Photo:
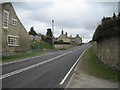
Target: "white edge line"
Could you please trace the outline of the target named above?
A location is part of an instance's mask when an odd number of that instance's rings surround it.
[[[80,60],[81,56],[85,53],[88,48],[79,56],[79,57],[76,62],[75,62],[71,68],[68,72],[63,79],[59,84],[62,85],[65,81],[73,69],[76,65],[79,60]]]
[[[67,89],[68,87],[69,86],[71,82],[73,77],[74,77],[75,73],[73,73],[71,77],[66,86]],[[75,71],[77,71],[78,65],[77,65],[74,70]],[[86,50],[91,47],[91,46],[86,49]],[[86,51],[85,50],[85,52],[86,52]]]
[[[75,73],[73,73],[68,83],[65,88],[69,88],[67,87],[70,85],[70,81],[71,83],[73,76],[74,78]]]
[[[75,49],[75,50],[68,52],[53,58],[46,60],[46,61],[35,64],[32,65],[21,69],[19,69],[15,71],[5,74],[1,76],[0,75],[0,80],[11,76],[22,72],[30,69],[38,66],[46,63],[54,60],[58,58],[66,55],[73,52],[74,51],[78,50],[79,49]]]
[[[19,62],[26,61],[27,60],[36,58],[44,56],[53,54],[54,53],[50,53],[42,55],[29,58],[19,60],[15,61],[2,64],[0,64],[0,66],[1,66],[14,63]]]

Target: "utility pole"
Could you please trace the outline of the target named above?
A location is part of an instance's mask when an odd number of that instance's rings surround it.
[[[52,20],[52,44],[54,48],[54,20]]]

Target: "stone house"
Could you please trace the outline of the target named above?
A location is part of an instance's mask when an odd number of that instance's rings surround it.
[[[27,32],[26,30],[17,16],[13,7],[11,3],[4,3],[0,4],[1,9],[0,10],[0,18],[2,18],[2,30],[1,28],[2,32],[2,55],[5,56],[14,55],[18,53],[29,52],[31,49],[31,42],[30,37]]]
[[[67,31],[64,35],[64,31],[62,29],[61,34],[57,39],[56,37],[55,41],[59,41],[63,40],[61,41],[66,42],[74,45],[75,44],[79,45],[82,44],[82,39],[78,34],[74,37],[70,36],[68,38]]]
[[[71,44],[75,44],[80,45],[82,44],[82,39],[78,34],[74,37],[70,36],[69,38],[71,42]]]
[[[72,45],[75,45],[75,36],[74,38],[71,34],[71,36],[69,36],[70,41]]]
[[[78,45],[82,44],[82,38],[77,34],[74,39],[75,40],[75,44],[79,44]]]
[[[63,42],[67,42],[70,43],[70,40],[68,36],[67,35],[67,31],[64,35],[64,31],[62,29],[61,34],[57,39],[57,41],[61,41],[62,39]]]
[[[31,35],[30,34],[31,40],[35,40],[36,42],[40,42],[42,39],[40,32],[39,34],[35,35],[37,36]]]

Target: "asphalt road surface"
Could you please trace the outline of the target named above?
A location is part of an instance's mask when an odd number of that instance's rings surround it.
[[[60,50],[52,52],[49,53],[49,54],[33,58],[31,58],[15,62],[2,65],[2,76],[0,76],[0,80],[2,80],[2,88],[55,88],[64,87],[67,82],[74,67],[77,63],[78,60],[84,51],[89,47],[90,47],[90,44],[86,44],[66,50]]]

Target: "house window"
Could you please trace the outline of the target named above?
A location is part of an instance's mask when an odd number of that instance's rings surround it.
[[[19,41],[18,43],[19,39],[19,36],[8,35],[8,42],[7,40],[8,46],[19,46]]]
[[[16,25],[17,20],[13,18],[12,19],[12,25]]]
[[[3,12],[3,28],[8,28],[9,15],[9,12],[5,10]]]

